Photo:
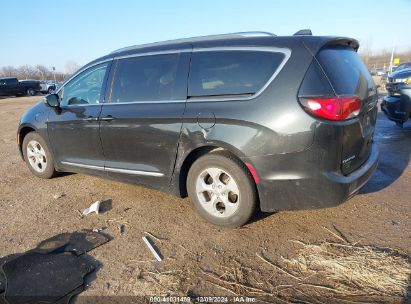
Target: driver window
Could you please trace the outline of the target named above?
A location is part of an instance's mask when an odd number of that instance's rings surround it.
[[[61,106],[74,105],[97,104],[102,102],[102,97],[101,95],[102,87],[108,64],[109,63],[105,63],[91,68],[83,72],[78,75],[65,85],[61,92]]]

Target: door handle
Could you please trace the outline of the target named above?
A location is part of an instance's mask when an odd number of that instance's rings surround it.
[[[98,121],[98,119],[99,118],[90,116],[82,120],[87,121],[91,121],[89,122],[94,121]]]
[[[115,118],[109,115],[109,116],[99,118],[100,121],[111,121],[115,119]]]

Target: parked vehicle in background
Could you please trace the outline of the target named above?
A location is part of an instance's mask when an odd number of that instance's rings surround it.
[[[389,74],[387,84],[386,82],[386,87],[388,94],[383,100],[381,107],[382,110],[390,120],[396,122],[398,126],[402,127],[404,122],[406,122],[411,116],[411,69],[406,67],[400,69],[393,73]]]
[[[88,173],[141,184],[189,198],[200,215],[214,224],[233,227],[240,226],[247,222],[257,207],[266,212],[282,210],[330,207],[341,203],[359,191],[377,168],[378,151],[373,139],[377,113],[378,94],[373,79],[357,54],[358,42],[352,38],[312,36],[305,30],[303,34],[281,37],[266,33],[241,33],[188,39],[124,48],[97,59],[80,69],[54,94],[49,95],[22,115],[18,131],[18,145],[22,155],[32,173],[40,178],[51,178],[59,171]]]
[[[0,96],[21,96],[26,94],[26,88],[20,84],[17,78],[12,77],[8,77],[6,78],[0,78]]]
[[[376,71],[375,72],[377,76],[381,76],[385,73],[387,72],[382,68],[378,68],[374,70]]]
[[[27,96],[33,96],[42,91],[42,88],[41,81],[37,80],[21,80],[20,83],[24,88]]]
[[[398,66],[397,68],[396,66],[395,72],[401,71],[407,69],[411,69],[411,62],[406,62],[404,63],[403,63],[399,65]]]
[[[55,85],[56,89],[54,90],[57,91],[63,84],[63,82],[56,82]]]
[[[52,81],[49,80],[45,81],[41,81],[41,93],[45,94],[49,94],[53,93],[56,89],[56,86],[54,82]]]

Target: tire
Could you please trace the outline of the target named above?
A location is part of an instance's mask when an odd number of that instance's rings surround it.
[[[221,151],[216,151],[205,155],[196,160],[192,165],[188,173],[187,180],[187,189],[188,195],[194,207],[201,217],[210,222],[216,225],[227,227],[238,227],[243,225],[252,217],[257,201],[257,193],[255,185],[251,175],[244,164],[228,153]]]
[[[56,171],[54,165],[54,159],[46,143],[43,139],[38,133],[34,132],[29,132],[24,138],[22,147],[24,159],[31,172],[36,176],[41,178],[48,179],[52,178],[56,175]]]
[[[34,96],[35,94],[35,93],[34,89],[29,88],[28,90],[27,88],[27,96]]]
[[[51,87],[49,87],[47,91],[47,94],[52,94],[55,90]]]

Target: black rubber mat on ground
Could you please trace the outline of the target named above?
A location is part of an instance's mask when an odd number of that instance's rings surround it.
[[[65,304],[69,303],[71,298],[84,290],[84,277],[95,269],[96,265],[96,261],[91,262],[91,259],[81,255],[111,240],[110,236],[100,232],[96,232],[89,230],[83,230],[79,232],[69,233],[64,233],[54,236],[39,243],[37,247],[25,253],[14,254],[0,258],[0,304],[23,304],[39,303],[46,304],[50,303]]]
[[[0,258],[0,304],[2,303],[1,300],[1,294],[5,291],[6,285],[6,278],[4,274],[2,269],[3,265],[21,255],[22,254],[13,254],[11,255],[10,255]]]
[[[102,245],[110,240],[108,236],[99,232],[95,232],[90,230],[83,230],[79,232],[69,233],[63,233],[52,237],[41,242],[37,246],[33,251],[41,253],[51,253],[72,252],[77,255],[81,255],[93,249]]]
[[[81,255],[93,249],[102,245],[110,240],[109,236],[100,232],[95,232],[91,230],[83,230],[79,232],[64,233],[54,236],[39,243],[35,249],[29,251],[27,252],[50,253],[55,253],[72,252],[77,255]],[[0,258],[0,296],[5,291],[6,285],[6,278],[2,270],[2,266],[6,263],[23,254],[13,254],[11,255]]]
[[[54,254],[45,254],[34,252],[30,252],[14,259],[3,265],[3,271],[7,279],[7,286],[5,294],[5,299],[9,304],[42,303],[54,303],[75,290],[84,285],[84,277],[96,268],[85,258],[77,256],[69,252]]]

